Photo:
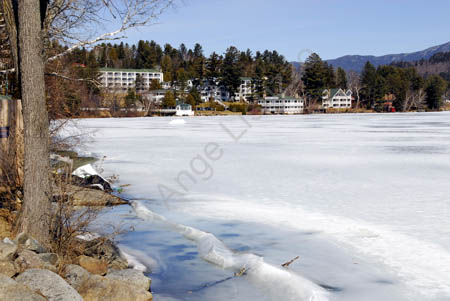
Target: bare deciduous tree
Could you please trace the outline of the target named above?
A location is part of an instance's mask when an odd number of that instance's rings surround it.
[[[410,111],[413,107],[414,108],[421,110],[427,105],[424,103],[426,95],[426,94],[423,88],[416,90],[411,89],[411,88],[407,90],[405,99],[404,100],[402,104],[402,108],[404,112]]]
[[[362,88],[360,76],[357,72],[353,71],[349,71],[351,72],[348,72],[348,78],[349,86],[353,93],[356,97],[357,102],[355,107],[358,109],[360,105],[360,92]]]

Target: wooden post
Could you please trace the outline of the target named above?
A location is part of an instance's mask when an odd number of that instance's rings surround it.
[[[24,186],[23,185],[23,181],[24,151],[24,135],[23,131],[24,129],[21,100],[13,100],[10,102],[9,119],[10,129],[10,133],[8,149],[9,155],[14,165],[15,179],[16,184],[20,187]]]
[[[14,176],[14,182],[17,187],[21,187],[23,184],[24,149],[23,132],[23,121],[21,100],[13,100],[9,97],[0,95],[0,154],[1,166],[5,167],[9,171],[4,171]]]
[[[9,113],[9,98],[5,96],[0,96],[0,141],[1,145],[0,152],[0,158],[6,158],[8,151],[8,139],[10,134]]]

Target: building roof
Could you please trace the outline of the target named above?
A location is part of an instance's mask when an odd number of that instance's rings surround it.
[[[12,100],[11,99],[11,97],[7,95],[0,95],[0,99]]]
[[[330,89],[330,97],[332,98],[342,89],[338,88],[333,88],[335,89]]]
[[[329,96],[330,98],[334,98],[339,91],[341,91],[347,96],[351,96],[351,94],[349,94],[349,90],[351,92],[348,88],[347,91],[347,93],[344,89],[338,88],[334,88],[332,89],[328,89],[324,90],[323,95],[325,95],[325,92],[329,92]]]
[[[99,68],[100,72],[129,72],[142,73],[144,72],[161,73],[159,70],[155,69],[133,69],[115,68]]]
[[[240,77],[241,80],[252,80],[252,78],[250,77]]]
[[[180,101],[176,101],[177,106],[181,106],[179,107],[183,110],[191,110],[192,108],[193,107],[189,104],[184,103]]]

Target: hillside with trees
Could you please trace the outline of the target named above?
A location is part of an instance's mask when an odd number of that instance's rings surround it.
[[[334,67],[314,53],[305,62],[299,70],[300,77],[298,87],[307,100],[308,104],[314,104],[320,101],[322,93],[325,89],[339,88],[352,90],[355,100],[354,107],[361,108],[383,110],[382,106],[389,102],[397,111],[404,112],[413,110],[440,110],[444,104],[444,97],[450,86],[448,81],[450,68],[449,53],[437,53],[429,59],[413,63],[398,63],[390,65],[383,65],[376,67],[367,61],[362,70],[361,74],[351,71],[347,74],[345,70],[339,67],[335,72]]]
[[[279,94],[291,83],[293,68],[289,62],[280,54],[276,51],[253,52],[249,49],[241,51],[231,45],[224,54],[213,53],[206,57],[201,44],[195,44],[194,49],[189,49],[183,44],[176,48],[169,44],[162,46],[153,41],[145,41],[141,40],[135,46],[124,43],[116,44],[105,43],[98,45],[92,50],[88,50],[81,48],[73,52],[68,63],[79,64],[86,66],[100,68],[104,67],[115,68],[148,69],[156,68],[162,70],[165,82],[175,83],[179,86],[184,86],[189,79],[193,79],[194,86],[198,86],[202,80],[217,78],[233,93],[240,84],[239,77],[248,77],[253,79],[261,96],[264,89],[271,91],[271,94]]]

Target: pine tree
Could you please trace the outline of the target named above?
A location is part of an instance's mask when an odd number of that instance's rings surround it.
[[[239,52],[236,48],[232,46],[232,47],[228,48],[225,54],[223,64],[223,68],[221,78],[221,83],[226,87],[229,92],[231,97],[233,97],[237,91],[241,83],[241,71],[237,63],[238,61]]]
[[[218,78],[220,75],[222,62],[222,58],[217,53],[213,52],[209,58],[206,63],[206,76],[208,80],[212,80]]]
[[[303,76],[302,75],[302,80],[305,86],[305,90],[306,94],[313,99],[319,99],[327,85],[327,77],[329,70],[322,60],[318,54],[314,53],[305,61]]]
[[[377,74],[376,69],[370,62],[366,62],[366,63],[363,69],[361,77],[362,92],[361,94],[363,99],[366,103],[368,107],[372,107],[374,105],[376,96],[377,82]],[[378,80],[378,84],[380,82],[379,78]]]
[[[174,93],[171,91],[167,91],[162,101],[162,104],[164,108],[172,108],[176,106],[176,99]]]
[[[337,87],[343,89],[343,90],[347,90],[348,86],[347,80],[347,76],[345,71],[343,68],[339,67],[337,70]]]
[[[433,110],[439,110],[443,104],[443,96],[447,88],[447,84],[446,82],[441,76],[437,75],[434,75],[429,77],[426,83],[426,102],[429,108]]]

